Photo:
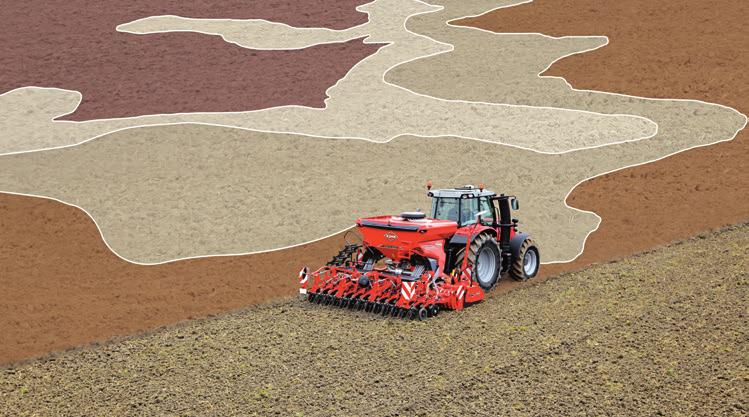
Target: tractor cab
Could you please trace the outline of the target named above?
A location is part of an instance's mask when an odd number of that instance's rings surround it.
[[[434,219],[447,220],[457,223],[457,230],[455,235],[448,241],[447,264],[456,267],[466,246],[478,236],[491,237],[498,250],[496,251],[502,259],[497,259],[497,264],[503,265],[501,270],[507,270],[513,258],[512,242],[518,233],[517,226],[517,219],[512,218],[512,211],[519,208],[517,198],[513,196],[499,195],[492,191],[484,189],[483,185],[476,187],[469,185],[457,188],[432,190],[428,182],[428,195],[432,200],[432,208],[431,215]],[[486,281],[481,284],[488,288],[492,286],[497,274],[487,273],[488,278],[484,280],[480,277],[479,282]],[[529,275],[534,275],[536,266],[532,265]],[[481,274],[481,260],[475,262],[479,265],[478,273]]]
[[[431,217],[435,219],[448,220],[455,221],[459,228],[475,224],[479,214],[483,225],[490,226],[496,226],[495,219],[499,220],[497,214],[497,209],[493,203],[496,193],[482,188],[476,188],[471,185],[465,185],[467,186],[450,189],[429,190],[428,195],[432,200]]]

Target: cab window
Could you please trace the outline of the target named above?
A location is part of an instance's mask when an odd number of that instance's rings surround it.
[[[476,215],[478,212],[478,202],[476,198],[467,198],[462,200],[460,206],[460,210],[461,214],[460,219],[460,225],[462,226],[474,224],[476,223]]]
[[[446,220],[450,220],[458,222],[458,218],[459,212],[458,213],[459,202],[457,198],[435,198],[433,201],[432,214],[432,218]]]

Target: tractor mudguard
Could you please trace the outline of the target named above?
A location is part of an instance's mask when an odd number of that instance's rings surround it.
[[[467,235],[460,235],[456,234],[450,239],[449,244],[452,245],[460,245],[465,246],[467,242]]]
[[[462,229],[459,229],[457,233],[453,235],[448,244],[451,245],[457,245],[466,246],[468,237],[470,232],[466,232]],[[490,232],[492,236],[496,237],[496,232],[491,227],[487,226],[483,226],[476,230],[473,234],[471,241],[475,240],[479,235],[486,232]]]
[[[523,242],[529,237],[528,233],[519,232],[514,235],[510,242],[510,251],[514,259],[519,256],[519,252]]]

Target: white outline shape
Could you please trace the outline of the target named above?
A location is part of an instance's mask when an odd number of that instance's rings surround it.
[[[609,45],[609,36],[587,35],[555,37],[540,33],[502,33],[469,26],[458,26],[451,23],[457,20],[480,16],[500,9],[514,7],[530,3],[534,0],[528,0],[518,3],[494,8],[478,14],[452,18],[444,24],[454,27],[481,31],[495,35],[537,35],[551,39],[603,37],[607,41],[600,46],[563,55],[554,60],[542,71],[536,75],[540,78],[550,78],[561,79],[574,91],[595,93],[655,101],[688,102],[721,107],[735,112],[744,117],[744,124],[732,137],[707,144],[701,144],[679,150],[654,159],[613,169],[581,180],[572,187],[563,200],[564,205],[571,210],[592,215],[599,219],[596,227],[587,233],[583,240],[581,249],[572,259],[561,261],[547,261],[540,264],[557,264],[573,262],[582,255],[590,235],[599,229],[602,218],[595,212],[570,206],[567,201],[571,193],[582,183],[601,176],[626,169],[656,162],[674,155],[694,149],[731,141],[746,127],[749,120],[746,115],[731,107],[716,103],[712,103],[696,99],[677,99],[651,98],[596,90],[576,89],[563,77],[541,75],[558,61],[573,55],[586,53]],[[126,262],[142,266],[159,265],[188,260],[215,257],[246,256],[284,250],[318,242],[352,229],[355,225],[316,239],[279,248],[241,253],[200,255],[173,259],[161,262],[143,263],[127,259],[118,254],[109,244],[96,220],[90,213],[80,206],[47,196],[6,191],[0,191],[4,194],[32,197],[51,200],[82,210],[95,224],[103,242],[113,254]],[[435,137],[402,133],[382,142],[365,138],[349,137],[344,138],[319,136],[293,132],[269,131],[217,124],[194,122],[178,122],[172,123],[130,126],[101,134],[75,144],[6,153],[0,153],[0,157],[8,155],[13,155],[74,147],[113,133],[129,129],[148,127],[191,124],[222,127],[269,133],[289,134],[330,139],[342,139],[365,140],[377,143],[386,143],[400,136]],[[444,10],[444,5],[437,10],[417,13],[407,16],[403,23],[404,29],[410,33],[427,38],[437,43],[449,45],[452,49],[411,59],[390,67],[383,74],[383,81],[412,93],[439,100],[472,103],[483,103],[463,100],[447,100],[414,92],[404,87],[389,83],[384,78],[386,73],[395,67],[415,60],[454,51],[454,46],[437,40],[428,36],[411,32],[407,27],[407,22],[411,17],[428,13],[434,13]],[[142,117],[185,115],[194,115],[202,113],[172,113],[105,119],[97,119],[85,121],[56,121],[54,117],[51,121],[62,123],[85,123],[97,121],[132,119]],[[27,86],[17,88],[0,94],[0,97],[17,90],[27,88],[50,89],[77,93],[82,101],[82,95],[79,91],[50,87]],[[609,114],[562,108],[490,103],[483,104],[568,110],[596,114]],[[570,150],[560,153],[566,153],[605,146],[637,141],[645,138]],[[507,146],[514,145],[446,134],[437,137],[451,136]],[[325,92],[334,87],[362,62],[366,59],[356,64],[337,82]],[[306,107],[294,105],[290,106],[280,106],[248,111],[252,112],[281,107]],[[656,124],[656,133],[648,138],[655,136],[659,129],[657,123],[641,116],[625,115],[635,117],[641,117]],[[561,154],[543,152],[516,146],[515,147],[543,154]],[[208,114],[247,113],[245,112],[217,112]],[[324,101],[326,105],[323,109],[311,108],[315,110],[326,110],[329,97]],[[74,113],[77,107],[70,112],[56,116],[58,117]],[[435,6],[420,0],[413,0],[429,6]],[[381,47],[386,48],[391,42]]]
[[[265,19],[235,19],[227,18],[223,19],[207,18],[192,18],[176,15],[153,15],[117,25],[114,29],[120,33],[143,36],[151,34],[166,33],[198,33],[213,36],[218,36],[222,38],[224,42],[238,46],[245,49],[279,51],[292,51],[305,49],[313,46],[324,45],[347,42],[355,39],[368,37],[370,35],[362,34],[355,35],[349,38],[343,38],[333,41],[314,43],[306,46],[294,48],[276,48],[248,47],[229,40],[222,33],[193,30],[180,30],[176,29],[141,32],[134,32],[122,28],[125,26],[142,22],[150,19],[165,18],[171,18],[188,21],[205,21],[222,23],[262,22],[274,25],[283,26],[300,32],[307,31],[316,31],[343,34],[349,31],[355,32],[356,29],[360,29],[370,24],[369,13],[359,9],[375,2],[378,0],[373,0],[355,8],[356,11],[367,15],[367,19],[364,23],[344,29],[334,29],[322,27],[295,27],[283,22],[276,22]]]

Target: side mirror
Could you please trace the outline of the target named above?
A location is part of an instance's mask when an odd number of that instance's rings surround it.
[[[519,208],[519,203],[517,198],[515,197],[511,199],[511,208],[514,210],[518,210]]]

